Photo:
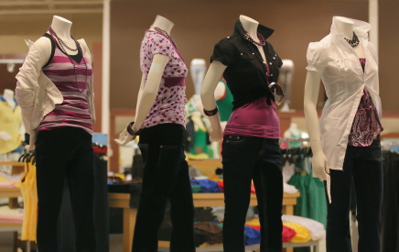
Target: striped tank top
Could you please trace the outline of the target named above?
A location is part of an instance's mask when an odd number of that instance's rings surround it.
[[[92,69],[91,65],[85,56],[80,51],[78,54],[69,56],[63,51],[57,42],[57,40],[47,34],[44,35],[52,40],[52,56],[47,64],[42,68],[43,72],[56,86],[60,91],[63,97],[63,103],[56,105],[53,111],[46,115],[41,122],[38,128],[39,131],[44,130],[51,130],[56,128],[69,127],[75,127],[82,128],[92,135],[93,131],[93,120],[90,114],[88,100],[88,84],[92,76]]]

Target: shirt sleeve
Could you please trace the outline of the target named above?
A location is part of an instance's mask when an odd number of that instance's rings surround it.
[[[157,54],[161,54],[169,57],[170,58],[173,52],[174,48],[174,47],[171,41],[167,38],[159,34],[151,38],[151,51],[153,55]]]
[[[220,61],[223,65],[227,66],[233,63],[234,61],[234,52],[233,54],[234,49],[233,45],[232,45],[225,40],[227,39],[224,39],[220,41],[214,46],[214,50],[213,53],[211,57],[211,62],[214,61]]]
[[[325,66],[326,62],[323,56],[325,51],[321,42],[311,42],[308,47],[306,56],[308,65],[307,65],[306,69],[309,71],[316,71],[320,73],[322,72]]]

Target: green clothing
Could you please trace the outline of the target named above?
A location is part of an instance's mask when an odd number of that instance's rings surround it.
[[[223,121],[228,121],[232,112],[233,108],[233,103],[232,105],[233,99],[233,98],[232,94],[227,85],[225,80],[223,79],[218,83],[223,83],[225,87],[225,93],[224,97],[220,100],[216,101],[216,103],[219,109],[220,120]]]

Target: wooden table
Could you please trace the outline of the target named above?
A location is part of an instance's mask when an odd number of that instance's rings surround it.
[[[126,193],[108,193],[109,206],[112,207],[123,208],[123,251],[126,252],[132,251],[131,250],[133,238],[134,228],[137,209],[131,208],[129,204],[130,200],[130,194]],[[193,193],[194,207],[201,207],[224,206],[224,198],[223,193]],[[291,215],[293,214],[293,208],[296,204],[296,200],[299,196],[299,192],[294,194],[289,194],[285,193],[283,200],[283,213]],[[257,206],[256,196],[255,194],[251,194],[250,206]],[[168,242],[160,241],[159,244],[161,246],[168,246]],[[287,252],[292,251],[291,248],[287,248]]]

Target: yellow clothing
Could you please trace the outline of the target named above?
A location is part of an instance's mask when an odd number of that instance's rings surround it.
[[[18,148],[21,144],[21,139],[20,128],[22,121],[21,109],[17,105],[14,110],[8,103],[0,99],[0,132],[4,132],[8,133],[11,137],[11,139],[6,141],[0,138],[0,154],[8,153]]]
[[[31,163],[25,163],[25,172],[21,179],[21,186],[20,184],[22,194],[24,201],[24,216],[22,229],[21,236],[21,240],[36,241],[37,218],[38,214],[38,202],[36,182],[36,166]]]
[[[307,242],[311,240],[310,231],[305,227],[299,224],[292,222],[283,222],[283,225],[292,229],[296,232],[296,234],[290,241],[290,242],[299,243],[303,243]]]

